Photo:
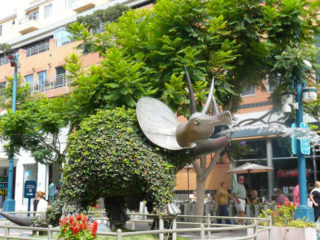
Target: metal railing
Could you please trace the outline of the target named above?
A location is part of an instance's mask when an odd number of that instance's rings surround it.
[[[53,89],[59,88],[70,85],[70,80],[67,75],[63,74],[59,74],[61,75],[57,75],[52,78],[46,79],[45,81],[39,82],[30,88],[32,93],[37,92],[42,92],[47,91]]]
[[[151,222],[155,219],[159,219],[159,229],[157,230],[126,232],[122,232],[121,228],[114,232],[98,232],[96,236],[107,236],[114,237],[118,240],[121,240],[125,237],[132,236],[149,235],[147,234],[158,235],[158,240],[164,240],[165,234],[172,234],[172,240],[176,240],[179,233],[200,233],[200,239],[203,240],[212,238],[210,234],[225,231],[247,230],[247,236],[241,236],[225,238],[220,238],[220,240],[251,239],[256,239],[259,233],[264,231],[268,231],[270,240],[270,232],[272,223],[270,218],[260,218],[238,217],[231,217],[209,216],[211,215],[204,216],[184,215],[172,216],[166,215],[144,214],[136,213],[132,212],[129,222],[131,225],[132,230],[135,230],[135,222]],[[4,237],[5,240],[14,239],[27,239],[34,240],[40,238],[32,237],[12,235],[10,230],[20,230],[46,232],[47,234],[47,239],[51,240],[56,238],[56,235],[60,230],[51,226],[51,224],[48,228],[38,227],[25,227],[7,224],[3,225],[0,225],[0,229],[4,229],[4,235],[0,233],[0,237]],[[212,223],[212,220],[221,218],[222,219],[245,220],[251,222],[246,225],[233,225]],[[202,219],[202,223],[178,222],[177,219],[186,217]],[[95,217],[96,220],[104,221],[108,221],[108,218],[103,216],[106,212],[91,212]],[[172,220],[171,229],[164,229],[164,220]],[[176,224],[193,225],[197,225],[197,227],[192,227],[178,228]],[[31,214],[36,212],[14,212],[14,214]],[[268,222],[267,226],[260,226],[258,222],[264,222]],[[249,233],[248,234],[248,229],[254,230]],[[219,240],[219,237],[214,239]]]

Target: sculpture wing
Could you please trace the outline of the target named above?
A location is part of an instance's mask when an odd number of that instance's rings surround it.
[[[159,146],[171,150],[178,150],[183,149],[179,145],[176,139],[176,129],[179,124],[179,122],[177,118],[171,109],[166,105],[160,101],[156,99],[149,97],[144,97],[138,100],[136,111],[139,124],[143,132],[150,141]]]

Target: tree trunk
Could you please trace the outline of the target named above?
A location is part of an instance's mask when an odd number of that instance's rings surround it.
[[[204,215],[204,204],[205,192],[206,178],[197,174],[196,178],[197,182],[196,197],[197,195],[196,202],[196,215],[200,215],[200,216]],[[196,221],[197,222],[201,223],[203,219],[197,218]]]
[[[208,166],[208,168],[206,163],[207,157],[207,155],[204,155],[200,156],[200,165],[199,165],[197,160],[194,160],[192,163],[196,173],[197,186],[196,193],[197,198],[196,203],[196,215],[204,216],[204,207],[205,189],[206,179],[214,167],[216,163],[220,156],[222,150],[218,150],[215,154],[213,158],[211,154],[211,157],[210,162]],[[202,223],[202,219],[198,218],[200,219],[196,219],[196,222]]]

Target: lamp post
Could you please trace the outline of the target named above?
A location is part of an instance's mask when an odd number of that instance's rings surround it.
[[[307,192],[306,169],[305,156],[301,151],[301,140],[297,138],[296,145],[297,149],[298,167],[298,171],[299,177],[298,175],[299,190],[300,204],[297,208],[295,216],[295,218],[298,218],[303,219],[304,217],[310,221],[314,221],[314,212],[312,208],[307,205]],[[302,85],[301,80],[294,77],[294,81],[296,85],[296,101],[298,104],[298,108],[296,112],[296,127],[300,127],[301,123],[303,123],[302,100]]]
[[[13,176],[14,160],[14,156],[13,154],[7,157],[9,157],[9,161],[8,182],[8,190],[7,197],[3,204],[3,211],[6,212],[11,212],[15,210],[15,200],[12,199],[13,191]],[[9,54],[8,58],[12,67],[14,67],[14,75],[13,86],[12,105],[12,113],[14,114],[16,110],[16,103],[17,83],[17,78],[18,58],[18,52],[14,55]]]
[[[187,192],[188,196],[188,201],[189,199],[190,183],[189,184],[190,181],[189,176],[189,172],[191,168],[192,170],[192,166],[193,165],[189,164],[185,166],[185,168],[187,171],[187,184],[188,194]]]

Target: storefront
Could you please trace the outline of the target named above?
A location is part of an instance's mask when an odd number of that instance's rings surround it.
[[[232,159],[232,163],[234,167],[244,164],[246,162],[253,162],[258,164],[270,166],[274,168],[274,171],[267,173],[249,174],[245,174],[247,187],[249,189],[257,189],[260,197],[265,197],[270,200],[274,200],[274,194],[275,190],[280,189],[291,199],[292,197],[292,190],[298,183],[297,157],[291,154],[291,139],[288,137],[279,137],[270,133],[267,135],[262,135],[252,138],[233,139],[232,144],[235,154]],[[313,148],[310,155],[306,157],[307,178],[308,192],[312,189],[315,180],[319,171],[320,159],[320,153],[317,148]],[[271,158],[273,162],[267,160]]]
[[[8,171],[9,163],[8,159],[6,155],[3,151],[0,151],[0,208],[4,207],[3,206],[3,203],[7,195],[8,189]],[[13,177],[13,199],[15,196],[15,187],[16,169],[16,162],[17,164],[16,158],[14,162]]]

